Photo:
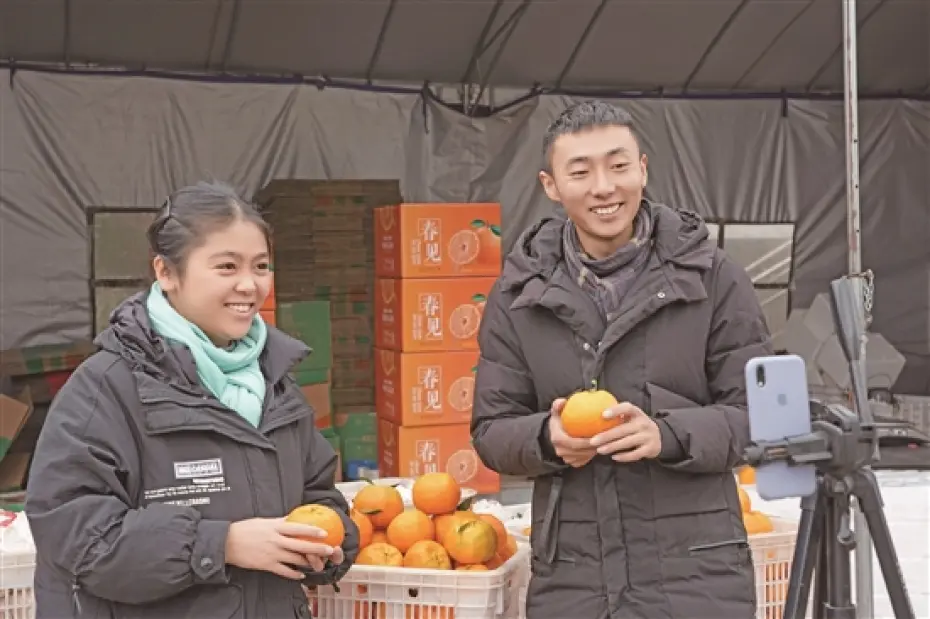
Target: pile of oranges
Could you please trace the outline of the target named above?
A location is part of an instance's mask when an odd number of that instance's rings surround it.
[[[449,473],[428,473],[416,479],[412,488],[413,507],[407,508],[396,488],[384,485],[368,484],[355,495],[350,515],[360,531],[360,552],[354,564],[426,569],[469,571],[486,571],[498,568],[517,552],[516,539],[506,531],[502,522],[492,515],[474,513],[461,503],[461,487]]]

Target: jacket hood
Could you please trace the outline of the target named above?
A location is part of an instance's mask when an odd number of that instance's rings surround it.
[[[95,344],[102,349],[123,358],[134,371],[141,371],[164,380],[186,383],[190,386],[199,384],[194,359],[186,346],[167,340],[155,331],[150,320],[146,306],[146,298],[150,291],[146,290],[128,298],[111,313],[108,327],[95,338]],[[306,345],[269,325],[265,347],[260,357],[260,363],[267,380],[273,384],[285,376],[291,369],[311,352]]]
[[[703,220],[697,213],[644,200],[641,208],[647,209],[653,218],[656,256],[661,263],[670,263],[683,268],[703,270],[709,269],[712,263],[715,245],[709,241],[709,231]],[[538,278],[549,280],[563,258],[563,229],[568,220],[563,213],[557,216],[544,218],[523,233],[507,257],[502,271],[501,284],[505,290],[519,289],[531,279]]]

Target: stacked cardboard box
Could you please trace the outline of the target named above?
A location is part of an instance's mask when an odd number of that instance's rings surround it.
[[[328,363],[323,373],[321,367],[307,368],[310,359],[297,368],[297,376],[307,397],[318,411],[325,407],[329,413],[326,426],[336,419],[336,426],[326,435],[341,451],[343,471],[353,480],[356,471],[363,470],[369,474],[376,465],[376,425],[367,421],[374,417],[373,322],[374,263],[373,214],[374,207],[401,202],[398,181],[333,181],[275,180],[258,193],[256,200],[274,231],[275,292],[279,327],[293,335],[300,332],[319,358],[323,345]],[[328,311],[325,321],[319,316],[299,327],[285,317],[292,303],[325,303]]]
[[[74,343],[55,345],[48,345],[0,351],[0,439],[0,490],[4,491],[24,486],[35,445],[51,402],[77,367],[98,349],[91,341],[80,341]]]
[[[258,193],[256,200],[274,231],[275,290],[278,304],[307,301],[328,301],[330,305],[332,358],[331,387],[332,408],[336,412],[370,411],[374,410],[372,336],[374,270],[373,265],[373,209],[377,206],[401,202],[398,181],[335,181],[275,180]]]
[[[331,382],[332,363],[330,306],[328,301],[304,301],[300,302],[276,302],[276,319],[278,328],[305,343],[312,351],[310,355],[292,369],[297,382],[308,402],[315,410],[317,427],[322,429],[332,427]]]
[[[484,467],[471,446],[469,429],[478,355],[477,335],[486,298],[501,269],[499,204],[404,204],[376,209],[375,237],[376,283],[375,310],[376,355],[375,374],[377,415],[379,420],[379,469],[382,476],[414,476],[438,470],[451,472],[462,485],[483,493],[496,493],[500,487],[499,476]]]
[[[335,431],[339,438],[342,451],[342,458],[344,475],[347,480],[354,480],[377,477],[379,473],[378,460],[377,420],[374,411],[363,411],[336,414],[334,421]]]

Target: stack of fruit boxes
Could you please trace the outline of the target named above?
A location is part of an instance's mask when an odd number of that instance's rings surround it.
[[[483,466],[471,446],[469,428],[478,354],[477,335],[486,298],[501,269],[500,228],[500,205],[491,203],[467,204],[404,204],[375,209],[375,407],[379,422],[378,458],[381,477],[412,477],[433,471],[448,471],[464,486],[482,493],[496,493],[500,487],[500,477]]]

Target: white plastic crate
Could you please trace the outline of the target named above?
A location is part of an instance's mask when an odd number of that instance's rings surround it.
[[[400,568],[354,565],[338,584],[339,593],[331,586],[308,588],[308,597],[312,616],[318,619],[510,619],[520,614],[520,593],[527,581],[529,561],[529,546],[518,543],[518,552],[497,570],[481,572]]]
[[[756,619],[782,619],[786,599],[791,566],[797,534],[797,524],[789,520],[771,517],[775,531],[769,533],[750,536],[750,544],[755,570],[757,606]],[[525,613],[528,578],[527,582],[522,586],[518,596],[520,613],[517,619],[525,619]]]
[[[0,515],[4,520],[0,524],[0,619],[33,619],[35,615],[35,606],[33,590],[36,556],[27,520],[21,513],[2,511]]]
[[[770,533],[753,535],[749,538],[755,571],[757,608],[756,619],[782,619],[787,596],[790,573],[797,535],[797,522],[769,516],[775,530]]]
[[[35,567],[35,553],[30,551],[21,552],[0,552],[0,619],[33,619],[35,615],[35,606],[33,592],[33,583]]]

